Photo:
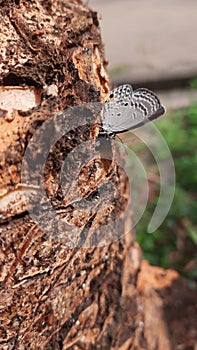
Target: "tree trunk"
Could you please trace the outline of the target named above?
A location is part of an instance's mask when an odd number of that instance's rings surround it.
[[[8,0],[0,3],[1,29],[1,83],[0,98],[1,102],[0,179],[1,238],[0,245],[1,268],[0,303],[1,314],[0,343],[3,349],[171,349],[171,343],[162,311],[162,298],[151,285],[147,291],[143,275],[144,264],[138,277],[141,261],[139,248],[134,239],[133,231],[129,231],[131,220],[126,209],[129,198],[128,180],[121,164],[116,164],[117,151],[110,140],[103,139],[98,142],[101,102],[110,89],[97,14],[79,0],[34,0],[30,1]],[[66,157],[70,160],[65,165]],[[150,295],[155,297],[150,302]]]

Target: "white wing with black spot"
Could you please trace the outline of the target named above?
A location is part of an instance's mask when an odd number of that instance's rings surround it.
[[[126,84],[117,88],[110,92],[108,97],[105,102],[103,113],[102,127],[105,132],[110,133],[119,133],[134,129],[150,121],[155,119],[164,114],[165,110],[161,104],[157,96],[153,92],[149,90],[144,88],[133,90],[131,86]]]

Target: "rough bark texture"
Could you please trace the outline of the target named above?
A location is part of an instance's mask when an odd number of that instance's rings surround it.
[[[175,336],[169,332],[163,305],[167,311],[168,305],[163,302],[163,295],[158,292],[158,283],[152,285],[144,278],[153,275],[155,270],[142,265],[140,275],[140,250],[135,242],[133,232],[112,243],[97,248],[96,234],[98,223],[117,216],[124,209],[129,197],[127,178],[123,171],[112,163],[99,159],[89,159],[76,181],[75,168],[69,168],[69,194],[65,200],[58,183],[60,170],[66,154],[80,144],[82,156],[87,150],[82,142],[90,139],[94,144],[100,128],[91,122],[91,118],[98,119],[89,107],[90,124],[73,130],[59,140],[49,155],[45,169],[45,186],[47,194],[54,207],[68,222],[76,225],[78,234],[74,247],[67,244],[66,236],[57,238],[57,233],[49,235],[35,224],[28,212],[24,197],[25,191],[31,191],[20,184],[21,165],[25,150],[32,136],[41,125],[69,106],[74,106],[86,102],[99,102],[109,90],[109,83],[105,68],[106,64],[98,23],[97,14],[79,0],[35,0],[29,1],[9,0],[0,2],[1,34],[1,72],[0,76],[1,94],[9,100],[0,110],[1,139],[0,144],[0,196],[1,213],[0,242],[0,319],[0,349],[160,349],[180,349],[181,335],[188,328],[188,324],[182,327]],[[22,92],[32,92],[28,109],[16,107]],[[192,349],[195,345],[196,332],[194,327],[193,332],[185,341],[181,349]],[[172,281],[179,278],[177,274],[168,276],[158,274],[164,281],[162,288],[170,289]],[[123,234],[130,225],[130,218],[124,218],[118,229]],[[82,197],[90,201],[93,209],[83,208]],[[35,147],[32,151],[32,157],[39,159],[40,149]],[[64,114],[65,120],[72,119],[72,109]],[[112,190],[108,183],[113,183],[114,201],[110,198]],[[77,185],[81,192],[79,197],[75,196]],[[112,238],[116,237],[116,233],[112,224]],[[99,196],[95,196],[95,191],[99,186]],[[89,248],[84,246],[89,239]],[[35,168],[35,175],[40,170]],[[185,283],[180,279],[180,285]]]

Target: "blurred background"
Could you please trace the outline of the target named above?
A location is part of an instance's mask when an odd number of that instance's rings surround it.
[[[193,281],[197,281],[197,193],[196,189],[197,177],[197,77],[197,0],[191,0],[104,0],[90,0],[87,4],[99,14],[102,36],[105,47],[106,57],[109,61],[109,71],[112,85],[116,86],[125,83],[131,84],[134,88],[145,87],[154,91],[159,97],[167,112],[164,118],[157,120],[155,124],[168,144],[174,160],[176,172],[176,188],[174,200],[168,215],[161,226],[153,233],[147,233],[147,227],[155,207],[159,193],[159,176],[157,166],[147,147],[138,141],[134,142],[139,157],[146,158],[146,169],[149,186],[149,203],[141,219],[136,226],[137,238],[144,252],[144,256],[151,264],[164,267],[177,269],[180,273]]]

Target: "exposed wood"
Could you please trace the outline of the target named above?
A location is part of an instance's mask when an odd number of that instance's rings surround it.
[[[54,117],[59,113],[63,116],[66,126],[73,126],[73,120],[77,106],[83,103],[95,102],[99,106],[109,89],[109,82],[106,70],[106,62],[100,32],[97,14],[79,0],[35,0],[29,1],[9,0],[5,2],[0,1],[1,35],[0,96],[3,102],[0,112],[1,137],[0,144],[0,224],[0,310],[1,314],[0,337],[0,349],[7,349],[146,349],[150,350],[155,349],[170,349],[171,342],[162,311],[163,299],[154,292],[155,299],[150,302],[143,276],[143,264],[140,274],[141,252],[134,238],[134,232],[129,230],[132,224],[131,217],[125,210],[129,197],[128,179],[122,168],[113,161],[116,150],[107,140],[110,161],[101,157],[92,157],[92,147],[97,144],[99,112],[90,105],[85,105],[89,124],[74,128],[61,137],[48,152],[44,173],[45,191],[59,220],[65,218],[65,228],[59,227],[58,220],[51,223],[50,213],[46,211],[43,215],[45,227],[36,223],[28,209],[28,200],[36,193],[39,183],[26,187],[21,182],[21,165],[24,159],[25,150],[38,130],[43,138],[43,143],[33,145],[30,149],[32,160],[36,166],[34,170],[35,180],[39,175],[39,163],[43,156],[41,147],[53,139],[53,133],[45,135],[45,131],[42,127],[47,121],[52,123],[53,131],[61,128]],[[62,193],[60,184],[61,170],[66,156],[79,147],[78,158],[71,156],[70,167],[64,176],[65,184],[69,183],[67,197]],[[151,332],[150,328],[158,327],[154,319],[148,319],[149,311],[157,316],[157,321],[161,326],[161,332]],[[105,231],[99,231],[99,226],[109,223],[109,236],[105,236]],[[86,154],[90,155],[84,166],[83,160]],[[71,224],[75,226],[77,234],[69,228]],[[79,164],[80,171],[76,178],[76,168]],[[123,214],[117,225],[113,223]],[[8,90],[12,95],[4,95]],[[100,242],[105,245],[98,248]],[[42,206],[46,205],[43,199]]]

